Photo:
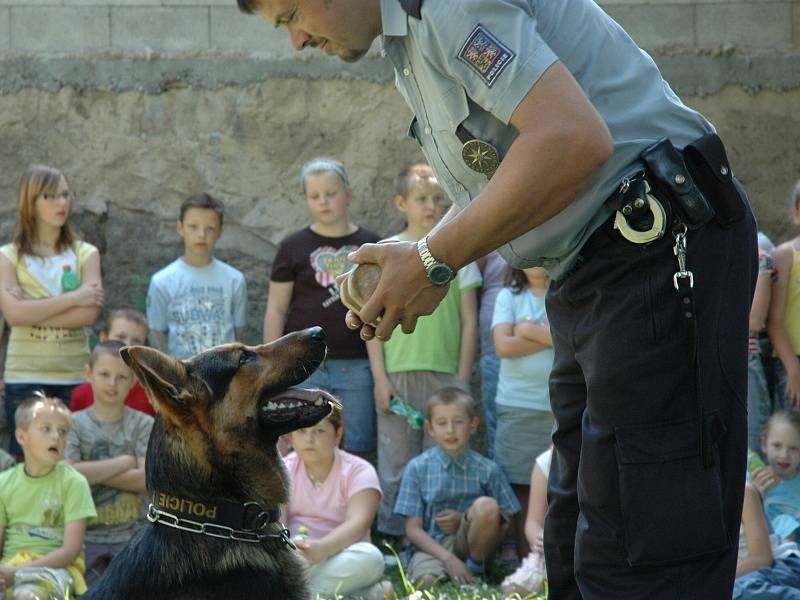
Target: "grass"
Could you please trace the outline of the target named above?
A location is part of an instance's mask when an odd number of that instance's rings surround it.
[[[394,556],[398,561],[397,566],[387,566],[385,576],[393,586],[396,598],[408,600],[545,600],[547,596],[546,592],[540,595],[532,594],[522,596],[515,594],[507,595],[500,590],[500,584],[510,570],[496,562],[491,566],[484,580],[477,580],[470,584],[458,584],[448,581],[424,590],[417,590],[413,583],[409,581],[402,566],[399,561],[398,553],[393,544],[383,541],[383,551]],[[337,595],[333,600],[346,600],[342,597]]]

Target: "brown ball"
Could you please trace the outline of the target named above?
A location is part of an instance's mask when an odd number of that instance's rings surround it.
[[[374,292],[377,287],[381,274],[381,268],[376,264],[369,263],[358,265],[347,273],[347,277],[341,288],[340,292],[342,303],[348,308],[358,315],[361,309]]]

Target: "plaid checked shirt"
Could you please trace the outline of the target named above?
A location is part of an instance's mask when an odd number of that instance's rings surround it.
[[[506,478],[497,463],[468,448],[456,458],[452,458],[436,445],[410,461],[405,469],[395,506],[394,512],[401,515],[422,517],[424,530],[438,541],[445,537],[433,518],[442,510],[450,509],[465,513],[478,497],[488,496],[496,499],[502,511],[506,514],[518,513],[521,507]]]

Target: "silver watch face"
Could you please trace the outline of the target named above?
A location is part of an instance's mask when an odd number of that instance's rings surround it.
[[[454,273],[452,269],[443,263],[438,263],[432,266],[428,274],[430,281],[436,285],[444,285],[450,282],[454,277]]]

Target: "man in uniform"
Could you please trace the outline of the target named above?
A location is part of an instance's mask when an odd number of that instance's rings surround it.
[[[398,323],[407,332],[437,305],[457,269],[496,248],[513,267],[545,266],[554,278],[547,300],[555,353],[550,395],[556,422],[545,537],[549,589],[553,599],[729,599],[734,577],[745,468],[746,336],[756,262],[755,228],[751,212],[710,123],[682,103],[663,80],[653,60],[591,0],[237,0],[241,9],[287,29],[294,48],[318,47],[347,61],[359,60],[378,36],[396,72],[396,83],[416,117],[409,128],[456,207],[421,243],[368,244],[354,254],[353,261],[378,263],[383,271],[379,286],[358,317],[348,314],[349,326],[362,328],[363,337],[387,340]]]

